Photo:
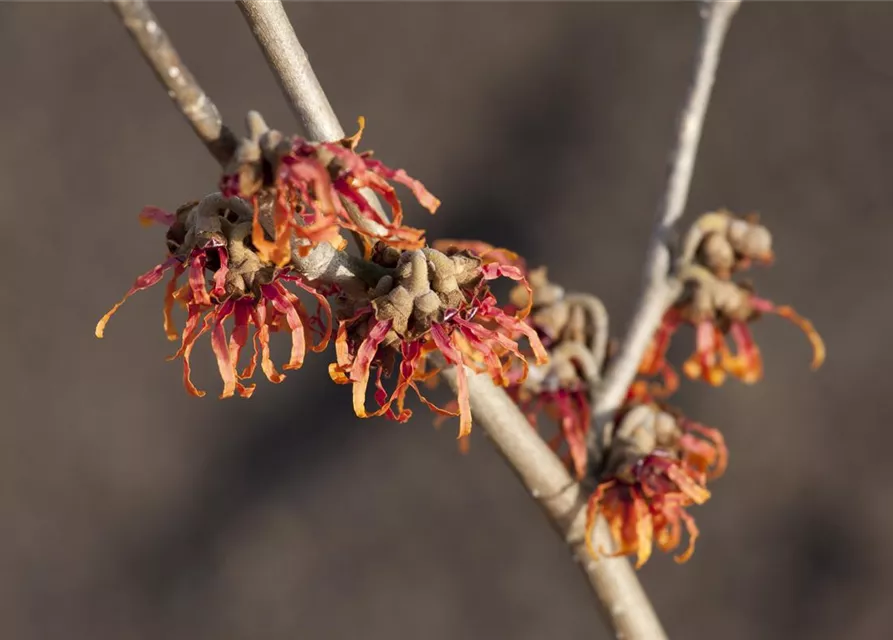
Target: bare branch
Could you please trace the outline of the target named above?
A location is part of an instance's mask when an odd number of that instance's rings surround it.
[[[589,556],[585,543],[586,504],[579,485],[574,482],[563,465],[531,426],[511,398],[485,375],[475,375],[467,369],[471,404],[476,424],[483,427],[503,457],[514,470],[534,498],[543,508],[552,524],[567,543],[597,596],[607,623],[617,637],[627,640],[664,640],[666,636],[648,598],[644,592],[630,563],[624,558],[602,558],[596,561]],[[600,518],[594,533],[594,548],[612,549],[613,545],[606,523]],[[455,392],[457,388],[455,369],[449,369],[442,373]]]
[[[295,114],[310,139],[317,141],[332,141],[344,138],[344,132],[310,64],[307,54],[301,45],[279,0],[239,0],[237,3],[251,29]]]
[[[672,272],[670,244],[675,224],[684,212],[700,138],[724,39],[731,21],[740,4],[740,0],[706,0],[701,6],[702,28],[692,81],[680,118],[676,142],[671,155],[667,185],[657,210],[656,223],[647,254],[642,293],[635,313],[619,352],[607,371],[604,383],[596,399],[594,410],[597,425],[602,425],[590,432],[590,450],[600,447],[601,430],[620,405],[635,376],[639,364],[666,310],[679,291],[679,284]]]
[[[159,24],[154,14],[143,0],[112,0],[112,6],[133,38],[158,79],[168,89],[168,94],[210,152],[221,164],[225,164],[234,152],[236,145],[235,135],[223,124],[218,109],[201,88],[194,77],[184,65],[166,34]]]

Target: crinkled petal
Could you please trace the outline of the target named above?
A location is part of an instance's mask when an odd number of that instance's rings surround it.
[[[233,300],[228,300],[219,307],[214,315],[214,322],[211,337],[211,344],[217,363],[219,372],[224,384],[224,388],[219,399],[232,397],[236,389],[236,370],[231,358],[223,323],[234,311],[234,304]]]
[[[462,355],[455,346],[443,326],[439,324],[433,324],[431,328],[431,335],[434,343],[450,364],[456,365],[457,381],[457,398],[460,410],[460,419],[459,438],[471,432],[472,419],[467,375],[464,366]]]
[[[164,262],[137,278],[134,284],[121,300],[112,307],[100,320],[97,324],[95,330],[95,334],[97,338],[103,338],[105,327],[112,316],[123,304],[127,299],[135,293],[146,289],[158,283],[163,277],[165,272],[170,268],[179,263],[176,257],[170,257]]]
[[[365,408],[365,397],[372,364],[375,358],[378,348],[390,329],[392,323],[391,319],[383,321],[376,321],[371,327],[368,334],[359,347],[350,370],[350,379],[353,383],[353,403],[355,414],[362,418],[378,416],[383,414],[387,409],[369,414]]]

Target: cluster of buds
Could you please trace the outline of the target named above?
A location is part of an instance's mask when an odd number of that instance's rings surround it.
[[[402,422],[412,414],[404,405],[406,392],[411,387],[437,413],[458,416],[463,437],[472,429],[466,370],[458,366],[458,409],[442,409],[425,400],[417,385],[445,366],[465,365],[504,386],[524,378],[528,365],[518,341],[526,340],[538,364],[546,362],[546,353],[535,331],[524,320],[530,305],[507,311],[500,306],[488,283],[497,278],[509,278],[530,290],[514,255],[504,250],[473,251],[446,245],[438,249],[426,246],[423,231],[402,226],[402,205],[391,182],[405,185],[431,213],[440,203],[417,181],[356,150],[362,131],[336,143],[313,143],[269,129],[257,113],[248,116],[249,136],[242,141],[221,182],[221,192],[184,205],[172,214],[150,206],[139,216],[145,222],[167,225],[167,259],[137,279],[131,290],[97,323],[96,336],[102,337],[108,320],[130,295],[157,284],[172,270],[164,301],[164,326],[168,338],[182,343],[172,358],[183,357],[185,387],[191,395],[204,396],[190,381],[190,356],[196,340],[208,331],[224,387],[221,397],[251,396],[256,386],[244,383],[253,376],[258,360],[266,377],[275,384],[283,380],[270,358],[270,333],[288,330],[292,340],[291,355],[283,370],[301,368],[307,350],[323,351],[337,323],[336,360],[329,368],[334,382],[353,384],[354,409],[359,417],[383,415]],[[363,244],[365,259],[348,257],[341,231],[350,230]],[[370,413],[365,408],[367,385],[374,368],[378,410]],[[182,332],[175,329],[172,312],[176,302],[186,308],[187,318]],[[318,302],[313,314],[287,285],[310,294]],[[240,369],[239,360],[254,327],[253,348],[249,361]],[[370,194],[379,194],[390,207],[390,219],[378,211]],[[382,379],[397,371],[396,388],[388,395]],[[313,268],[324,255],[338,268]],[[334,319],[328,298],[334,298],[337,311]],[[178,288],[178,279],[185,273],[188,281]],[[233,318],[229,336],[224,324]]]
[[[336,363],[330,366],[330,375],[336,383],[353,385],[354,410],[359,417],[386,415],[400,422],[407,420],[412,414],[404,405],[406,393],[411,387],[423,402],[439,415],[460,417],[459,437],[465,437],[471,430],[471,414],[466,373],[463,366],[457,366],[458,393],[456,407],[437,407],[425,398],[417,383],[430,379],[445,366],[464,365],[479,373],[487,373],[495,383],[507,387],[513,379],[525,379],[528,363],[518,341],[526,337],[538,364],[545,363],[547,355],[536,333],[524,320],[526,308],[514,314],[501,308],[487,283],[502,276],[528,286],[519,267],[498,260],[498,255],[485,256],[457,246],[400,251],[380,243],[374,248],[372,260],[389,270],[374,287],[369,304],[346,298],[337,312],[339,323],[336,340]],[[375,399],[380,408],[368,414],[365,407],[366,388],[373,368],[377,370]],[[388,394],[381,379],[396,370],[398,374],[396,388]],[[516,363],[522,372],[515,378]]]
[[[696,350],[683,366],[683,371],[690,379],[700,379],[713,386],[722,385],[728,374],[748,384],[758,382],[763,376],[762,356],[749,328],[749,324],[768,313],[787,318],[802,329],[811,343],[813,350],[812,368],[818,368],[824,360],[825,349],[821,338],[809,321],[801,317],[789,306],[777,306],[769,300],[758,296],[750,283],[733,280],[733,275],[750,267],[752,263],[771,264],[774,259],[770,232],[752,215],[741,219],[726,210],[704,214],[694,225],[684,243],[679,275],[682,285],[680,296],[667,311],[638,372],[645,377],[663,376],[663,385],[647,385],[648,391],[656,395],[669,395],[678,385],[678,379],[665,358],[672,336],[684,324],[695,328]],[[734,342],[735,353],[728,347],[727,336]]]
[[[528,320],[549,352],[549,361],[545,364],[532,367],[526,379],[514,383],[508,390],[534,427],[542,428],[540,416],[547,418],[554,427],[552,435],[542,434],[550,447],[560,455],[565,463],[579,480],[586,475],[588,462],[586,435],[590,428],[591,410],[591,388],[600,379],[607,352],[607,317],[601,302],[593,296],[581,294],[567,294],[562,287],[549,281],[545,266],[529,271],[528,278],[532,293],[532,308]],[[509,294],[513,304],[521,304],[527,292],[519,286]]]

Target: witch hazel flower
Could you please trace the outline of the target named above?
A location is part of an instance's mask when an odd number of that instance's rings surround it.
[[[777,315],[789,320],[802,330],[812,346],[813,354],[811,365],[813,371],[822,365],[825,357],[824,343],[810,321],[800,316],[791,306],[780,306],[756,294],[749,284],[720,280],[705,268],[698,265],[690,265],[682,275],[684,289],[679,299],[666,313],[656,337],[649,357],[663,367],[670,336],[685,324],[695,328],[695,351],[683,366],[683,371],[690,379],[700,379],[713,386],[721,385],[729,374],[749,385],[759,381],[763,375],[763,362],[761,352],[751,333],[750,324],[766,314]],[[729,337],[735,348],[734,353],[726,342]]]
[[[674,551],[682,544],[683,528],[688,536],[688,547],[674,559],[682,564],[692,556],[699,531],[693,518],[688,511],[688,507],[704,504],[711,495],[705,484],[723,473],[727,459],[727,451],[720,433],[672,413],[653,403],[630,403],[618,413],[607,456],[598,475],[598,485],[588,501],[586,535],[588,551],[593,557],[631,555],[636,556],[636,568],[640,568],[650,557],[655,545],[664,552]],[[615,548],[613,552],[593,548],[592,533],[599,514],[606,519]]]
[[[707,213],[695,223],[683,242],[682,264],[678,277],[682,284],[680,295],[666,313],[639,367],[639,374],[648,377],[663,377],[663,385],[639,381],[635,385],[647,387],[650,394],[667,396],[678,388],[678,378],[665,357],[673,335],[683,324],[695,328],[695,351],[682,367],[686,377],[702,380],[713,386],[719,386],[730,375],[748,384],[756,383],[763,375],[762,357],[749,326],[763,315],[772,314],[788,319],[804,332],[813,349],[812,368],[817,369],[825,359],[824,343],[810,321],[802,317],[790,306],[779,305],[757,295],[751,283],[732,281],[732,274],[748,268],[755,262],[770,264],[774,259],[771,236],[768,230],[757,222],[755,216],[739,218],[727,211]],[[729,338],[734,348],[734,353],[728,343]]]
[[[166,224],[169,258],[138,278],[128,292],[97,324],[95,335],[102,338],[109,319],[131,295],[157,284],[170,272],[164,300],[164,329],[169,340],[180,340],[180,348],[168,360],[182,358],[184,386],[191,395],[201,397],[206,394],[192,383],[190,357],[196,341],[208,332],[224,387],[220,397],[251,397],[256,385],[242,383],[253,377],[258,361],[267,379],[274,383],[282,382],[284,375],[278,372],[270,357],[270,334],[281,331],[290,333],[292,344],[289,360],[282,368],[286,370],[301,368],[307,350],[319,351],[325,348],[331,331],[331,312],[326,298],[298,275],[277,267],[261,257],[251,241],[254,213],[244,200],[212,193],[201,201],[188,203],[172,214],[153,207],[145,208],[140,217],[143,222]],[[287,288],[288,283],[308,293],[319,303],[316,312],[312,315],[297,296]],[[175,328],[172,311],[176,303],[185,308],[188,316],[181,332]],[[249,343],[253,327],[253,351],[245,367],[239,368],[240,356]],[[233,327],[228,337],[225,325],[231,318]],[[179,286],[178,281],[185,273],[187,281]]]
[[[533,426],[538,429],[549,446],[558,453],[570,471],[580,480],[586,475],[588,462],[586,439],[591,423],[591,391],[593,383],[601,376],[607,342],[599,334],[607,329],[598,321],[602,314],[601,303],[593,296],[566,293],[562,287],[550,281],[545,266],[530,271],[527,275],[533,294],[531,311],[526,322],[534,329],[549,353],[548,364],[532,366],[526,379],[512,384],[508,391]],[[510,294],[510,301],[517,306],[522,305],[527,292],[517,286]]]
[[[359,417],[385,416],[403,423],[412,414],[405,406],[406,393],[411,388],[427,406],[438,414],[460,417],[460,439],[471,431],[472,419],[465,365],[477,373],[487,373],[496,384],[508,386],[510,372],[516,362],[526,371],[527,359],[522,353],[518,340],[527,339],[538,363],[545,363],[547,356],[535,333],[523,320],[523,315],[505,313],[487,283],[501,277],[523,282],[523,273],[514,266],[491,262],[486,264],[468,251],[450,250],[443,252],[430,248],[403,251],[381,244],[372,251],[372,259],[391,271],[380,279],[371,296],[370,305],[344,300],[338,312],[339,323],[335,341],[337,361],[330,366],[330,375],[336,383],[353,385],[353,408]],[[438,407],[425,398],[418,385],[436,375],[444,366],[455,366],[457,371],[458,389],[457,410]],[[366,409],[367,389],[374,370],[375,400],[379,408],[371,412]],[[383,379],[395,373],[397,380],[391,393],[385,389]]]
[[[269,129],[258,112],[250,112],[248,118],[249,137],[243,140],[221,183],[221,191],[226,195],[240,196],[257,206],[259,199],[265,197],[274,203],[272,240],[267,240],[256,215],[251,237],[260,255],[277,266],[285,266],[290,258],[292,233],[302,240],[299,251],[305,255],[320,242],[329,242],[343,249],[341,230],[350,230],[364,239],[367,254],[377,240],[384,240],[391,246],[403,249],[415,249],[424,246],[424,231],[403,226],[403,209],[392,182],[406,186],[427,210],[434,214],[441,202],[402,169],[392,169],[373,157],[371,151],[358,153],[356,149],[361,139],[365,121],[359,117],[359,132],[338,142],[314,143]],[[370,203],[369,193],[379,195],[390,208],[390,216],[386,217]]]

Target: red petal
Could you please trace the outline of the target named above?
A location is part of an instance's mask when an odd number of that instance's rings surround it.
[[[433,324],[431,328],[431,335],[436,345],[449,363],[456,365],[457,379],[457,399],[459,403],[460,418],[459,437],[467,436],[470,432],[472,425],[472,418],[467,377],[462,356],[441,324]]]
[[[356,415],[361,418],[370,417],[383,414],[384,410],[370,414],[365,411],[365,395],[372,364],[379,346],[391,328],[392,320],[377,321],[371,328],[368,334],[361,344],[350,370],[350,379],[353,383],[353,404]]]
[[[170,257],[164,262],[156,266],[148,272],[138,277],[131,288],[118,303],[117,303],[103,316],[97,324],[95,330],[95,335],[98,339],[103,337],[105,327],[112,316],[123,304],[129,297],[135,293],[146,289],[156,284],[162,279],[165,272],[171,267],[179,263],[176,257]]]
[[[289,361],[283,368],[287,370],[300,368],[303,363],[306,347],[304,328],[299,315],[288,296],[288,292],[278,282],[270,285],[261,285],[261,290],[264,297],[270,300],[274,309],[284,315],[291,331],[292,347]]]
[[[302,289],[314,297],[317,301],[319,308],[325,316],[325,320],[323,322],[324,332],[322,337],[318,343],[309,347],[311,351],[320,352],[326,348],[331,337],[332,323],[332,310],[325,296],[311,286],[305,283],[300,277],[294,276],[283,276],[283,279],[293,282]]]
[[[225,282],[228,271],[228,250],[224,247],[218,247],[218,253],[220,264],[220,266],[214,275],[214,287],[212,292],[217,298],[221,298],[225,296]]]
[[[227,339],[223,323],[234,312],[234,304],[233,300],[226,300],[219,308],[214,315],[214,325],[211,337],[211,345],[217,361],[219,372],[224,383],[224,388],[219,399],[231,397],[235,393],[236,383],[236,373],[234,364],[230,357],[230,353],[227,343]]]
[[[205,270],[206,258],[205,252],[200,250],[195,252],[191,260],[189,268],[189,283],[192,294],[193,303],[204,305],[211,305],[211,300],[206,288]]]

